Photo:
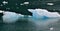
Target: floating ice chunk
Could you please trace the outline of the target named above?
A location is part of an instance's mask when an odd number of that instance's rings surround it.
[[[22,2],[20,5],[24,5]]]
[[[0,13],[3,13],[5,11],[0,10]]]
[[[23,17],[25,16],[21,14],[17,14],[21,17]]]
[[[17,14],[13,12],[4,12],[3,18],[3,22],[6,23],[12,23],[17,21],[17,20],[20,16]]]
[[[51,18],[52,16],[52,18],[56,17],[60,17],[60,15],[56,12],[48,12],[47,10],[43,9],[28,9],[28,12],[29,10],[32,14],[34,18]]]
[[[24,2],[24,4],[29,4],[29,2]]]
[[[50,30],[53,30],[55,28],[51,27]]]
[[[28,2],[24,2],[24,3],[19,4],[21,5],[28,5],[30,3]]]
[[[47,3],[47,5],[55,5],[52,3]]]
[[[6,4],[8,4],[8,2],[6,1],[1,2],[5,5]]]

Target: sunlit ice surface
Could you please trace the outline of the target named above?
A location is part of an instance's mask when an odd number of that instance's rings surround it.
[[[17,21],[20,17],[24,17],[24,15],[20,14],[18,14],[14,12],[13,12],[6,11],[2,13],[5,14],[3,16],[3,22],[6,23],[13,23]]]
[[[15,22],[19,20],[17,19],[20,19],[21,17],[21,19],[25,17],[33,17],[29,15],[24,15],[13,12],[5,11],[2,13],[4,14],[3,17],[3,22],[6,23],[15,23]]]
[[[28,11],[32,13],[33,18],[38,18],[36,19],[41,18],[55,18],[60,17],[60,14],[57,12],[49,12],[48,10],[44,9],[28,9]]]
[[[31,17],[35,19],[39,19],[38,20],[40,19],[45,20],[43,19],[55,18],[59,18],[60,16],[57,12],[48,12],[47,10],[43,9],[28,9],[28,11],[30,11],[33,15],[32,16],[26,15],[18,14],[14,12],[9,12],[7,11],[2,13],[4,13],[3,18],[3,22],[6,23],[11,23],[16,22],[19,18],[26,17]]]

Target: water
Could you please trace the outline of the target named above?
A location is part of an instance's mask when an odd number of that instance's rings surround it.
[[[5,23],[7,24],[3,23],[0,23],[0,31],[56,31],[60,31],[60,19],[59,18],[49,19],[38,19],[28,18],[24,17],[26,18],[22,17],[24,18],[19,18],[19,20],[18,21],[14,23],[8,23],[10,24]],[[49,29],[51,28],[53,27],[53,29],[51,30]]]

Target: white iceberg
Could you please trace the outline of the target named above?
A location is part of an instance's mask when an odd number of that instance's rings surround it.
[[[6,23],[11,23],[16,22],[19,18],[20,16],[21,15],[13,12],[3,12],[4,16],[3,14],[3,22]]]
[[[24,2],[24,4],[29,4],[29,2]]]
[[[28,11],[32,13],[34,19],[35,18],[51,18],[60,17],[60,14],[56,12],[49,12],[48,10],[44,9],[28,9]]]
[[[51,6],[55,4],[53,3],[47,3],[47,5],[51,5]]]

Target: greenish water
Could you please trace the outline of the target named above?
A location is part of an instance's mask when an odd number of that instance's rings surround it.
[[[38,19],[28,18],[20,18],[17,22],[8,24],[2,23],[0,23],[0,31],[60,31],[60,19],[59,18],[49,19],[45,19],[41,20],[43,19],[40,19],[36,20]],[[51,30],[48,28],[50,28],[53,27],[55,29]]]
[[[48,9],[48,11],[51,11],[60,12],[60,0],[0,0],[0,9],[6,11],[10,11],[23,14],[28,15],[31,15],[30,11],[29,13],[27,9],[36,9],[37,8]],[[25,5],[21,5],[19,4],[23,3],[25,2],[29,2],[29,4]],[[47,5],[48,2],[49,4],[49,2],[55,4],[52,6]],[[5,5],[1,2],[5,1],[9,3]],[[9,8],[11,9],[6,9]],[[4,6],[1,6],[2,5]],[[18,8],[18,9],[17,10],[17,8]],[[25,13],[23,13],[23,12],[24,12]]]
[[[20,18],[17,22],[8,24],[2,23],[0,23],[0,31],[60,31],[60,19],[59,18],[55,19],[57,18],[51,19],[45,19],[41,20],[43,19],[40,19],[36,20],[38,19],[28,18]],[[4,6],[1,6],[0,7],[1,10],[7,11],[11,11],[23,14],[25,14],[31,15],[31,13],[27,11],[27,9],[31,9],[32,8],[33,9],[38,8],[42,8],[47,9],[51,11],[53,11],[54,8],[55,10],[54,11],[60,12],[60,0],[50,0],[52,1],[48,0],[44,1],[46,0],[6,0],[8,3],[9,4],[4,5],[3,4],[2,2],[5,0],[1,0],[0,1],[0,6],[1,4]],[[54,6],[51,6],[45,5],[49,2],[53,2],[54,4]],[[22,3],[27,2],[26,1],[31,3],[27,5],[19,5]],[[50,28],[53,27],[55,29],[51,30],[48,28]],[[11,9],[6,9],[6,8],[10,8]],[[17,9],[18,6],[19,9]],[[16,4],[17,2],[17,6]],[[23,13],[23,12],[24,12],[25,13]]]

